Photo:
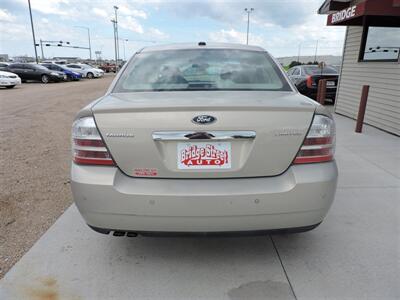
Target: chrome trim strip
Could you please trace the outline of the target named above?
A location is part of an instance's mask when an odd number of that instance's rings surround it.
[[[224,140],[247,139],[253,139],[257,136],[255,131],[162,131],[160,132],[153,132],[152,137],[154,141],[177,141],[200,140]]]
[[[333,147],[333,144],[325,144],[321,145],[309,145],[303,146],[302,145],[301,150],[318,150],[322,149],[331,148]]]

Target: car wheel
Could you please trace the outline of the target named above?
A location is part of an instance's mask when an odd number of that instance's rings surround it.
[[[73,75],[67,75],[66,81],[71,81],[75,79],[71,76]]]
[[[15,85],[9,85],[11,86],[6,86],[7,89],[11,89],[15,87]]]
[[[87,74],[87,78],[92,79],[94,78],[94,74],[92,72],[88,72]]]
[[[47,84],[49,81],[49,76],[44,74],[44,75],[41,76],[41,81],[42,83]]]

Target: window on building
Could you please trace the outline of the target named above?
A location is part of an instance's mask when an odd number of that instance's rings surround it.
[[[367,33],[365,36],[365,41],[361,44],[365,44],[364,49],[361,49],[360,56],[360,60],[365,61],[398,61],[399,57],[400,47],[400,27],[376,27],[370,26],[366,29]]]

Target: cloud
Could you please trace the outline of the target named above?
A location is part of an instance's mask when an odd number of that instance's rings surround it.
[[[162,40],[169,38],[169,35],[156,28],[149,28],[147,35],[152,38],[159,39],[164,39]]]
[[[118,23],[119,27],[132,31],[136,33],[143,34],[144,32],[144,30],[142,26],[136,19],[131,16],[126,16],[119,18]]]
[[[77,12],[75,8],[75,5],[71,5],[70,1],[68,0],[34,0],[36,1],[31,1],[31,5],[32,9],[33,10],[46,14],[53,14],[63,16],[73,15],[73,12]],[[14,1],[23,5],[27,5],[25,0],[16,0]]]
[[[2,26],[2,28],[0,36],[0,40],[5,41],[17,41],[23,39],[27,39],[31,38],[30,32],[28,27],[20,24],[13,24],[13,26]],[[4,44],[2,43],[0,43],[0,44]]]
[[[214,42],[238,43],[242,44],[246,43],[246,38],[247,34],[244,32],[240,32],[233,29],[228,30],[222,29],[222,30],[215,32],[211,32],[209,35],[210,40]],[[249,44],[258,45],[263,44],[263,38],[257,35],[249,35]]]
[[[13,22],[15,21],[16,17],[10,13],[5,9],[0,9],[0,22],[9,23]]]
[[[247,18],[244,8],[255,8],[251,14],[251,18],[254,22],[266,24],[268,26],[275,25],[283,27],[289,27],[304,22],[310,14],[310,12],[316,12],[321,1],[317,0],[289,0],[273,1],[257,0],[233,1],[203,0],[205,1],[187,2],[189,1],[167,2],[159,4],[169,9],[173,13],[182,18],[193,17],[203,17],[234,26],[238,24],[238,21],[242,23],[246,22]]]
[[[92,10],[93,13],[97,16],[107,19],[109,18],[109,14],[103,9],[95,7]]]
[[[131,16],[140,18],[145,19],[147,18],[147,15],[145,11],[141,10],[134,9],[129,7],[130,6],[120,5],[118,11],[121,15]]]

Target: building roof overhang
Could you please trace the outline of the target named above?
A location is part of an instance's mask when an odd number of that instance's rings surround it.
[[[368,17],[368,24],[375,26],[388,26],[400,27],[400,0],[368,0],[352,5],[352,1],[348,0],[325,0],[317,12],[320,14],[328,14],[327,21],[327,26],[360,26],[364,24],[365,17]]]

